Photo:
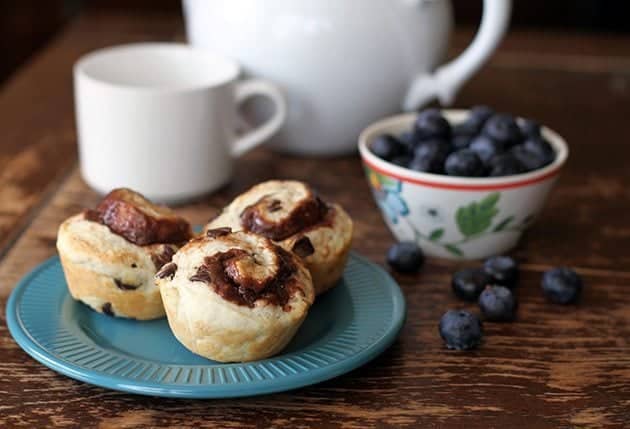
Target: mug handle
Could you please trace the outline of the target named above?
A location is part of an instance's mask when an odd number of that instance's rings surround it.
[[[512,0],[483,0],[483,14],[480,27],[472,43],[460,56],[448,63],[436,69],[433,74],[423,74],[416,76],[407,93],[403,103],[403,110],[414,110],[426,104],[436,97],[442,105],[450,105],[453,101],[458,90],[483,64],[493,52],[503,37],[508,27],[512,4]]]
[[[259,145],[276,133],[285,122],[287,115],[287,104],[286,99],[279,87],[265,80],[257,79],[251,79],[235,83],[235,96],[236,104],[239,105],[247,99],[254,96],[260,95],[268,97],[275,106],[274,114],[265,122],[248,131],[237,139],[234,144],[232,150],[232,156],[238,157]]]

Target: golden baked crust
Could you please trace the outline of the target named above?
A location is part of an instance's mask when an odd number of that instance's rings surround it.
[[[353,224],[347,213],[337,204],[324,204],[305,183],[294,181],[278,181],[274,180],[259,184],[240,195],[227,206],[219,216],[206,225],[204,231],[221,227],[229,227],[235,230],[250,230],[272,239],[283,248],[296,253],[303,259],[312,276],[316,294],[320,294],[336,285],[344,270],[352,240]]]
[[[258,235],[243,232],[227,233],[205,236],[192,240],[179,250],[173,258],[156,276],[171,329],[178,340],[191,351],[207,358],[223,362],[248,361],[262,359],[280,352],[289,342],[305,318],[315,296],[310,275],[299,258],[275,245],[269,240]]]
[[[60,225],[57,240],[57,246],[71,296],[98,311],[109,315],[144,320],[159,318],[165,315],[160,295],[154,280],[155,273],[169,260],[179,247],[177,243],[190,236],[190,227],[186,221],[178,217],[167,208],[154,205],[139,194],[125,189],[113,190],[99,205],[96,210],[89,210],[69,218]],[[140,245],[133,239],[140,237],[140,243],[158,237],[166,242]]]
[[[152,287],[147,289],[143,288],[136,290],[123,290],[118,287],[112,277],[98,273],[83,266],[69,261],[61,256],[62,264],[71,295],[75,299],[83,302],[98,312],[114,316],[133,318],[140,320],[149,320],[162,317],[165,315],[158,288]]]
[[[63,222],[58,231],[57,246],[69,290],[74,298],[83,302],[95,310],[115,316],[147,320],[161,317],[165,314],[159,293],[153,278],[158,269],[155,262],[166,259],[177,250],[177,246],[159,244],[148,246],[138,246],[113,233],[104,225],[86,219],[84,213],[72,217]]]

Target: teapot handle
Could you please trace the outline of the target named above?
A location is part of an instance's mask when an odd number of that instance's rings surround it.
[[[483,64],[493,52],[501,40],[507,29],[511,12],[512,0],[483,0],[483,14],[480,27],[473,41],[463,53],[450,62],[437,68],[432,74],[422,74],[415,77],[406,95],[403,105],[403,110],[414,110],[436,98],[444,105],[448,105],[453,102],[456,94],[460,88]]]

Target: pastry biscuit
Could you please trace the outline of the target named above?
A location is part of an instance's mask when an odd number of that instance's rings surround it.
[[[303,259],[312,276],[316,294],[320,294],[337,284],[344,270],[352,240],[353,224],[347,213],[338,204],[327,204],[320,199],[307,184],[296,181],[278,181],[274,180],[258,184],[239,196],[206,226],[205,230],[222,227],[253,232],[271,239],[286,250],[294,252]]]
[[[87,210],[64,221],[58,230],[57,247],[69,290],[73,298],[81,301],[96,311],[109,315],[144,320],[159,318],[165,315],[160,295],[154,280],[154,275],[165,263],[169,262],[181,244],[192,236],[190,225],[168,208],[154,205],[139,194],[127,189],[116,189],[106,196],[95,210]]]
[[[266,237],[244,232],[231,232],[229,227],[208,231],[205,235],[192,240],[175,254],[172,261],[164,266],[156,275],[171,330],[179,341],[192,352],[213,360],[224,362],[238,362],[262,359],[280,352],[289,342],[305,318],[314,298],[314,291],[310,274],[298,257],[276,245]]]

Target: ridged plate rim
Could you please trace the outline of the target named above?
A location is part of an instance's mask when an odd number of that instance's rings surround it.
[[[20,315],[24,295],[28,288],[37,284],[38,276],[45,275],[47,270],[60,263],[58,256],[54,256],[39,265],[21,279],[10,295],[6,308],[7,324],[11,334],[19,346],[35,359],[52,370],[77,380],[105,388],[142,395],[188,398],[222,398],[251,396],[286,391],[318,383],[341,375],[360,367],[386,350],[396,338],[404,322],[406,311],[405,299],[398,285],[383,269],[352,251],[344,277],[345,283],[353,283],[352,276],[348,274],[349,268],[358,264],[359,269],[366,275],[371,272],[374,284],[391,297],[391,314],[384,315],[383,319],[389,319],[389,324],[368,334],[373,334],[363,347],[333,362],[314,368],[306,368],[300,372],[286,375],[276,368],[288,359],[298,360],[303,352],[299,351],[255,362],[236,364],[219,364],[209,361],[208,365],[163,365],[152,371],[155,375],[166,368],[166,375],[174,368],[179,368],[172,383],[143,381],[128,377],[135,371],[130,371],[124,376],[118,376],[80,366],[53,353],[50,347],[37,340]],[[259,380],[249,380],[226,383],[222,377],[221,383],[185,385],[177,382],[182,368],[186,368],[189,379],[193,371],[198,370],[203,378],[203,371],[211,371],[213,382],[215,370],[224,378],[226,370],[232,378],[237,370],[243,374],[256,374],[259,367],[269,372],[267,365],[273,368],[272,377]],[[69,294],[64,280],[60,280],[59,293]],[[103,352],[113,354],[118,352],[101,348]],[[138,357],[134,362],[152,362]],[[71,338],[73,333],[67,330],[66,337]],[[128,364],[117,369],[127,368]],[[138,365],[131,365],[130,370]]]

